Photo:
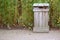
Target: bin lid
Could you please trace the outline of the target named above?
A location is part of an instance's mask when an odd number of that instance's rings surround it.
[[[49,3],[34,3],[33,6],[37,7],[38,5],[38,7],[43,6],[49,6]]]

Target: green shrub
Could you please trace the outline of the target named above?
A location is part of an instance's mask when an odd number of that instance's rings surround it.
[[[3,21],[1,23],[5,25],[10,25],[15,24],[13,23],[17,21],[17,13],[18,15],[17,10],[17,0],[0,0],[0,15],[1,19],[0,17],[1,20],[0,21]]]
[[[60,0],[52,0],[51,3],[51,13],[50,11],[51,15],[50,14],[51,17],[52,25],[55,27],[60,27]]]

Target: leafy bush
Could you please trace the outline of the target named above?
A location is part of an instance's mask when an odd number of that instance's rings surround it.
[[[18,14],[17,9],[17,0],[0,0],[0,20],[1,24],[7,25],[11,25],[17,22],[17,18]]]
[[[0,26],[1,24],[4,24],[4,25],[13,25],[13,24],[17,24],[17,21],[19,25],[21,23],[23,24],[23,26],[26,26],[30,28],[30,27],[33,27],[33,24],[34,24],[34,19],[33,18],[34,18],[34,13],[33,13],[33,6],[32,6],[34,3],[47,3],[47,2],[50,3],[50,18],[53,26],[55,26],[55,27],[60,27],[60,0],[20,0],[20,3],[18,2],[18,0],[0,0]],[[19,13],[21,12],[23,14],[19,16],[18,11]],[[19,10],[17,8],[20,7]],[[19,11],[20,11],[20,12]],[[21,12],[22,11],[22,12]]]
[[[52,0],[51,3],[51,13],[50,11],[51,15],[50,14],[51,17],[52,25],[55,27],[60,27],[60,0]]]

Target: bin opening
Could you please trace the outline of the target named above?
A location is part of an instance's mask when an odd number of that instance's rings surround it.
[[[44,8],[45,9],[49,7],[47,6],[41,6],[37,8]]]
[[[48,7],[48,6],[35,6],[33,7],[37,7],[43,9],[49,8]]]

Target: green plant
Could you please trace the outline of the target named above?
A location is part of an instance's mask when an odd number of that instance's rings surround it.
[[[51,15],[49,16],[51,16],[51,20],[54,27],[60,27],[60,1],[59,3],[60,0],[52,0],[51,3],[51,13],[50,11]]]
[[[1,23],[8,26],[9,24],[9,26],[14,24],[15,23],[16,23],[18,17],[16,16],[18,16],[17,7],[17,0],[0,0],[0,14],[1,20],[0,21],[3,21]]]

